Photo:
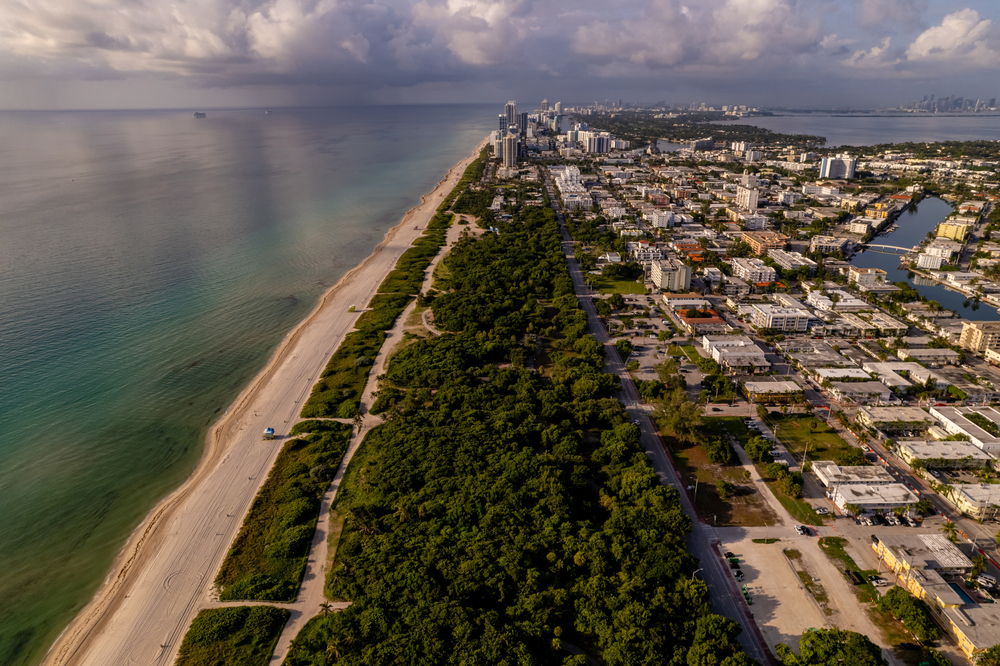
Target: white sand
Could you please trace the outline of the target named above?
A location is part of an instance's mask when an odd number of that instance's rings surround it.
[[[402,253],[421,235],[444,197],[455,186],[470,162],[477,157],[485,141],[471,155],[452,167],[447,177],[394,227],[372,254],[326,293],[315,310],[285,338],[270,361],[210,432],[201,461],[192,476],[178,490],[162,501],[133,533],[99,592],[59,637],[43,663],[54,666],[82,665],[173,664],[184,634],[199,609],[205,606],[216,574],[283,442],[262,442],[261,434],[265,427],[274,427],[279,436],[287,435],[330,356],[353,326],[358,314],[348,312],[349,305],[365,306]]]

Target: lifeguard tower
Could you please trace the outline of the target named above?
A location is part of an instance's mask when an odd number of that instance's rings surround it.
[[[275,437],[275,432],[274,428],[268,427],[270,428],[265,429],[263,433],[262,440],[273,440]]]

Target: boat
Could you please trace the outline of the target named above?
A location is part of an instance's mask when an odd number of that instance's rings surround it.
[[[265,115],[269,115],[273,113],[272,112],[271,110],[265,110],[264,113]]]
[[[194,117],[197,118],[203,118],[207,117],[207,114],[203,112],[194,112]]]

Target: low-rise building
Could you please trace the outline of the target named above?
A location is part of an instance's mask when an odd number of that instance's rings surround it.
[[[928,381],[933,380],[933,386],[937,389],[944,389],[950,385],[948,379],[916,363],[894,362],[865,362],[862,367],[866,371],[877,375],[879,381],[892,389],[903,390],[915,384],[927,385]]]
[[[907,486],[901,483],[895,483],[884,485],[838,485],[831,495],[831,499],[842,512],[848,504],[855,506],[863,513],[890,511],[900,507],[909,507],[917,503],[919,499]]]
[[[759,329],[767,329],[785,331],[803,332],[807,330],[810,317],[808,312],[796,308],[782,307],[766,304],[754,304],[752,315],[752,324]]]
[[[868,304],[845,291],[836,289],[830,290],[825,294],[819,289],[812,289],[806,297],[806,301],[818,310],[843,312],[854,311],[872,308]]]
[[[804,399],[804,389],[793,381],[781,381],[756,380],[744,382],[742,388],[747,399],[757,404],[784,404],[800,402]]]
[[[910,360],[931,366],[939,366],[949,364],[957,364],[959,361],[959,355],[956,351],[945,348],[928,348],[924,349],[899,349],[896,354],[900,359],[905,361]]]
[[[737,277],[724,276],[722,285],[723,293],[727,296],[734,297],[738,299],[746,297],[750,292],[750,287],[748,283]]]
[[[772,259],[784,270],[792,271],[796,271],[802,268],[806,268],[810,276],[815,274],[817,267],[817,263],[798,252],[791,252],[779,249],[770,249],[767,254]]]
[[[876,381],[854,382],[841,382],[831,382],[829,389],[836,399],[840,401],[850,400],[862,404],[877,402],[886,402],[892,400],[892,393],[890,389],[880,382]]]
[[[821,383],[825,381],[869,381],[871,378],[868,372],[863,369],[855,367],[843,367],[827,368],[818,368],[812,371],[817,380]]]
[[[991,455],[996,456],[1000,453],[1000,412],[993,408],[986,406],[964,407],[936,406],[930,408],[930,414],[936,418],[944,430],[951,435],[963,435],[968,437],[968,441]]]
[[[935,417],[922,409],[916,407],[902,406],[864,406],[859,409],[856,415],[857,422],[861,425],[882,432],[888,437],[895,437],[909,433],[910,437],[916,436],[935,424]]]
[[[946,258],[925,253],[921,253],[917,255],[917,268],[932,270],[939,270],[944,262]]]
[[[870,286],[884,281],[887,274],[884,270],[876,268],[866,268],[851,266],[848,273],[848,277],[849,283],[853,283],[860,287]]]
[[[980,521],[996,519],[997,513],[1000,508],[1000,488],[995,484],[957,484],[951,484],[951,489],[944,492],[943,496],[948,500],[963,514]]]
[[[860,466],[840,466],[832,461],[817,460],[812,462],[812,470],[824,487],[834,488],[840,485],[860,485],[865,486],[888,485],[897,483],[896,479],[891,474],[881,467],[872,465]]]
[[[896,442],[898,452],[901,459],[911,465],[918,461],[928,468],[955,468],[960,469],[989,467],[995,459],[983,450],[969,442],[944,440],[940,441],[917,440],[908,441],[902,440]]]
[[[846,239],[829,236],[818,235],[811,238],[810,252],[818,252],[824,254],[831,254],[836,252],[840,252],[846,254],[850,247],[850,241]]]

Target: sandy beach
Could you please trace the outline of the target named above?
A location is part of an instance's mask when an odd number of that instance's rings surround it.
[[[256,495],[312,388],[329,359],[402,253],[420,236],[442,200],[458,182],[469,163],[477,157],[485,142],[452,168],[444,179],[413,208],[364,261],[345,275],[322,298],[311,314],[285,337],[265,367],[210,430],[201,460],[189,480],[157,505],[131,535],[97,594],[58,638],[42,663],[49,665],[172,664],[187,628],[199,609],[207,603],[214,578]],[[263,442],[260,435],[266,427],[276,428],[278,440]],[[360,312],[348,313],[350,305],[356,305]]]

